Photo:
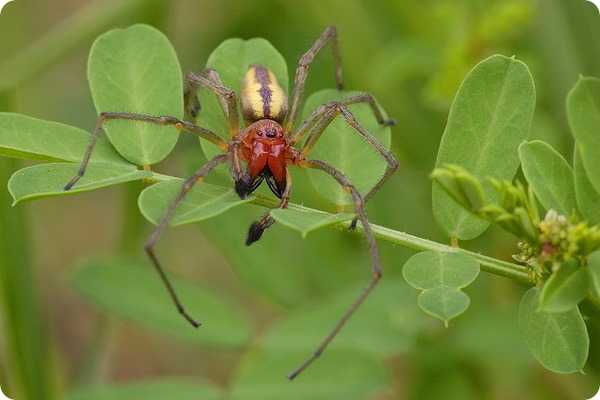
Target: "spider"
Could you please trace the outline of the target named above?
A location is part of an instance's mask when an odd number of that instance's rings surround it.
[[[329,25],[300,60],[296,70],[290,106],[286,95],[272,72],[262,65],[251,65],[243,78],[240,94],[240,102],[245,125],[241,126],[239,119],[237,93],[224,86],[217,71],[208,68],[197,74],[191,72],[186,75],[184,97],[185,110],[189,120],[194,120],[201,108],[196,93],[201,87],[213,92],[218,98],[227,121],[230,137],[228,142],[215,133],[194,123],[173,117],[119,112],[101,112],[77,174],[65,186],[64,190],[70,190],[85,173],[92,151],[105,123],[111,120],[129,120],[174,127],[180,132],[192,133],[219,146],[223,152],[207,162],[183,183],[179,192],[148,239],[144,247],[179,313],[195,328],[201,325],[187,313],[156,255],[154,249],[161,234],[169,224],[178,206],[196,183],[201,182],[207,174],[220,164],[228,162],[236,193],[242,198],[247,197],[265,181],[273,194],[280,199],[279,208],[286,208],[291,194],[292,180],[288,166],[317,169],[331,176],[351,195],[356,214],[351,226],[360,221],[367,240],[371,258],[372,276],[369,283],[320,344],[314,353],[287,377],[292,380],[318,358],[356,310],[365,300],[380,280],[382,273],[377,246],[365,212],[365,203],[398,168],[398,161],[380,142],[359,123],[347,106],[353,104],[364,103],[369,106],[380,125],[393,126],[395,121],[386,119],[372,96],[366,93],[321,105],[295,129],[309,69],[316,55],[330,42],[335,65],[335,78],[339,91],[343,88],[341,62],[339,54],[336,28]],[[340,115],[348,125],[382,156],[388,164],[386,170],[371,190],[363,197],[345,175],[327,162],[309,158],[310,152],[330,123]],[[246,241],[247,246],[259,240],[265,230],[275,222],[268,212],[250,226]]]

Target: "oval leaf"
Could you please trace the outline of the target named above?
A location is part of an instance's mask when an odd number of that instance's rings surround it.
[[[354,218],[354,214],[343,213],[339,214],[322,213],[318,212],[293,210],[289,209],[273,209],[270,213],[273,218],[278,222],[299,232],[304,237],[312,231],[343,222],[348,221]]]
[[[353,128],[348,125],[342,116],[338,116],[323,133],[310,154],[309,158],[327,161],[339,170],[364,194],[370,190],[384,173],[387,166],[386,162]],[[324,197],[337,205],[352,204],[352,198],[341,186],[328,175],[318,170],[309,170],[308,174],[316,190]],[[358,122],[369,132],[375,136],[386,148],[390,149],[391,139],[391,129],[378,123],[370,107],[365,104],[355,104],[349,106],[349,110],[353,113]],[[333,89],[326,89],[313,94],[307,99],[302,116],[307,119],[319,106],[325,103],[350,97],[357,95],[360,92],[344,92]],[[388,117],[386,113],[382,110],[384,117]]]
[[[88,78],[94,102],[98,112],[125,112],[140,113],[158,116],[167,115],[183,118],[183,93],[182,74],[176,54],[168,39],[159,31],[147,25],[135,25],[129,28],[112,30],[99,37],[92,46],[88,63]],[[104,124],[104,130],[112,143],[120,154],[129,161],[138,165],[149,165],[159,162],[169,154],[175,145],[178,138],[178,132],[172,127],[158,126],[150,123],[113,120]]]
[[[563,157],[548,144],[539,140],[522,143],[519,147],[519,155],[525,177],[542,205],[548,210],[552,209],[563,215],[571,216],[577,209],[573,172],[572,168]]]
[[[587,259],[588,263],[586,268],[587,268],[589,282],[590,292],[593,296],[600,299],[600,251],[596,251],[588,255]]]
[[[195,343],[201,343],[214,346],[237,347],[246,343],[251,332],[245,316],[240,313],[240,307],[224,297],[223,293],[216,293],[200,286],[171,277],[170,278],[188,312],[195,316],[203,325],[195,330],[177,311],[159,276],[149,262],[145,266],[126,261],[103,261],[89,263],[77,271],[72,284],[78,292],[102,309],[111,313],[136,322],[151,329]]]
[[[449,320],[458,316],[466,311],[470,304],[470,298],[463,292],[457,289],[446,287],[439,287],[432,289],[423,291],[418,298],[418,304],[420,308],[430,315],[443,321],[447,328]]]
[[[249,197],[245,199],[240,199],[233,189],[201,182],[195,185],[177,209],[170,226],[181,225],[201,221],[218,215],[236,206],[252,201],[254,197]],[[138,205],[144,217],[154,224],[158,223],[181,189],[183,180],[179,179],[173,179],[168,181],[161,182],[147,188],[139,196]]]
[[[539,299],[539,289],[531,288],[525,294],[520,304],[519,311],[519,325],[528,347],[533,356],[546,368],[557,373],[573,373],[581,370],[585,364],[589,350],[589,339],[586,327],[578,307],[563,313],[549,313],[538,311]]]
[[[424,251],[414,255],[404,264],[403,271],[403,275],[406,281],[415,288],[424,290],[445,287],[460,289],[466,287],[476,279],[480,271],[479,263],[473,258],[467,255],[460,253],[444,253],[432,251]]]
[[[588,276],[585,268],[570,264],[563,264],[546,282],[543,287],[540,294],[540,310],[549,313],[559,313],[566,312],[576,307],[579,302],[585,298],[588,292]]]
[[[130,400],[134,399],[155,400],[173,399],[182,400],[216,400],[223,399],[224,396],[219,389],[208,384],[199,384],[184,380],[165,379],[154,381],[143,381],[132,383],[121,384],[103,385],[79,388],[67,394],[66,400]]]
[[[19,170],[12,175],[8,183],[8,189],[14,200],[13,205],[25,200],[54,196],[69,195],[93,190],[118,184],[148,178],[152,176],[151,172],[139,170],[131,164],[127,165],[100,163],[89,164],[86,173],[72,190],[64,191],[65,184],[77,173],[79,166],[71,163],[38,164]]]
[[[600,191],[600,165],[597,161],[600,157],[600,125],[600,79],[588,77],[580,77],[577,83],[568,95],[567,102],[567,111],[569,123],[573,135],[577,142],[580,153],[587,175],[592,183],[596,190]]]
[[[479,178],[488,177],[511,180],[516,173],[519,163],[517,151],[518,145],[528,137],[535,105],[535,90],[533,80],[527,66],[519,60],[499,55],[495,55],[481,62],[468,74],[458,91],[451,108],[446,128],[441,141],[435,166],[455,164],[463,167]],[[473,239],[485,231],[490,224],[477,218],[454,202],[440,186],[433,182],[433,209],[436,220],[450,236],[463,240]],[[486,196],[493,201],[495,194],[491,187],[486,187]]]
[[[49,121],[42,120],[19,114],[9,113],[0,113],[0,155],[11,157],[50,161],[67,161],[80,162],[90,139],[90,134],[84,130],[71,126]],[[132,166],[116,152],[106,138],[99,137],[90,162],[101,162]]]
[[[418,298],[419,307],[428,314],[442,320],[447,327],[449,320],[463,313],[468,307],[470,303],[469,297],[459,289],[466,287],[476,279],[480,271],[479,263],[473,258],[463,253],[446,253],[431,251],[425,251],[414,255],[405,263],[402,272],[405,280],[412,286],[423,291]]]
[[[585,220],[591,225],[595,225],[600,223],[600,193],[595,189],[588,176],[583,165],[580,153],[576,144],[575,148],[574,161],[574,180],[575,184],[576,198],[580,213],[584,216]]]
[[[238,111],[241,119],[241,111],[239,104],[239,96],[242,79],[252,64],[260,64],[271,70],[275,75],[280,85],[287,94],[288,90],[288,74],[287,65],[283,57],[267,40],[260,38],[254,38],[247,40],[233,38],[223,42],[211,53],[206,64],[206,68],[212,68],[218,72],[224,85],[238,93]],[[202,88],[199,97],[202,108],[198,117],[199,124],[209,129],[225,138],[229,138],[227,121],[214,93]],[[204,140],[200,140],[201,146],[207,158],[211,158],[221,151],[216,145]]]

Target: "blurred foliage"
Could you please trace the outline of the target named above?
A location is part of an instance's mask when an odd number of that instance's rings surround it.
[[[17,252],[19,246],[33,245],[30,267],[21,268],[3,256],[1,268],[22,285],[2,290],[3,324],[0,383],[17,393],[11,356],[11,334],[44,350],[55,346],[60,368],[47,357],[26,360],[16,373],[33,371],[25,399],[52,399],[49,380],[58,379],[67,398],[81,400],[129,398],[151,394],[181,398],[203,392],[206,398],[260,398],[431,398],[441,394],[446,398],[580,399],[598,386],[600,328],[590,322],[591,356],[584,375],[553,375],[537,365],[519,337],[516,320],[521,288],[500,278],[482,277],[466,289],[473,305],[446,330],[423,315],[416,306],[416,293],[400,280],[401,266],[412,252],[381,242],[385,281],[338,339],[335,347],[291,386],[284,376],[304,358],[368,277],[368,259],[362,238],[327,229],[314,232],[303,239],[285,226],[276,225],[251,249],[243,245],[247,226],[264,211],[256,206],[240,207],[197,225],[167,234],[158,250],[170,269],[186,276],[189,296],[199,302],[191,311],[201,319],[205,292],[232,305],[205,311],[225,321],[212,342],[177,340],[203,331],[153,336],[158,321],[177,317],[161,288],[152,289],[156,282],[126,277],[136,262],[118,264],[96,262],[87,280],[83,269],[75,273],[80,290],[83,280],[103,293],[98,314],[70,288],[73,267],[95,252],[117,255],[120,244],[111,249],[110,241],[138,241],[145,228],[131,229],[123,226],[136,201],[123,188],[67,200],[32,203],[6,213],[9,197],[3,195],[0,214],[15,220],[2,244]],[[347,2],[311,0],[298,4],[281,0],[165,1],[114,2],[71,0],[42,3],[31,0],[16,0],[0,15],[0,67],[10,68],[10,82],[18,83],[15,101],[0,108],[91,130],[96,114],[85,79],[86,59],[93,38],[110,28],[148,21],[162,30],[173,43],[184,71],[201,69],[217,44],[230,37],[265,37],[283,54],[289,71],[326,24],[338,25],[347,89],[370,91],[399,124],[392,131],[392,148],[401,162],[401,169],[369,204],[369,218],[390,228],[438,240],[446,240],[431,214],[430,173],[452,98],[467,72],[480,60],[492,54],[515,55],[529,65],[536,80],[537,107],[532,129],[534,137],[548,142],[569,162],[574,144],[568,133],[564,99],[580,74],[600,76],[600,15],[584,0],[480,0]],[[172,155],[155,169],[182,177],[205,161],[195,139],[184,136]],[[501,236],[494,229],[464,247],[483,249],[505,260],[517,251],[514,238]],[[294,201],[333,212],[335,206],[317,193],[304,172],[295,173]],[[330,55],[319,55],[306,88],[308,93],[334,86]],[[41,311],[27,314],[29,327],[5,322],[6,295]],[[77,370],[87,362],[99,362],[94,377],[77,382]],[[106,313],[137,322],[132,325],[102,317]],[[94,343],[96,330],[115,332]],[[16,229],[32,228],[32,237],[21,236]],[[232,350],[223,351],[221,341],[235,344]],[[44,68],[22,68],[39,60]],[[10,160],[5,171],[18,167]],[[89,353],[101,352],[105,357],[91,357]],[[41,327],[46,321],[50,327],[48,334]]]

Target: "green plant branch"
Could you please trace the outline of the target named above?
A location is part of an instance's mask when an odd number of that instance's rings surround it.
[[[497,275],[513,279],[520,282],[528,284],[533,284],[527,269],[525,266],[501,260],[478,253],[444,244],[412,235],[375,224],[371,224],[374,235],[379,239],[419,251],[430,250],[441,252],[460,252],[468,255],[478,260],[483,271]],[[258,205],[268,208],[274,208],[278,206],[279,202],[273,198],[260,195],[255,195],[252,204]],[[289,203],[288,208],[294,210],[308,212],[325,213],[325,211],[315,209],[293,203]],[[153,173],[152,177],[147,180],[157,182],[169,180],[177,178],[171,176],[158,173]],[[344,231],[349,231],[351,221],[339,223],[333,226]],[[356,231],[360,233],[363,230],[358,224]]]
[[[372,229],[374,234],[378,239],[383,240],[409,248],[416,250],[431,250],[441,252],[461,252],[477,259],[481,266],[482,270],[493,274],[510,278],[525,283],[532,283],[529,277],[527,269],[524,266],[500,260],[474,252],[463,249],[457,248],[395,230],[375,224],[371,224]],[[257,195],[253,203],[262,206],[270,208],[277,206],[278,202],[274,199],[259,195]],[[324,212],[318,210],[292,203],[290,203],[288,207],[295,210],[309,212]],[[335,225],[337,229],[348,231],[351,223],[350,221],[340,223]],[[362,230],[359,225],[356,230]]]

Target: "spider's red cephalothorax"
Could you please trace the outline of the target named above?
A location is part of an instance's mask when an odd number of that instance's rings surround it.
[[[252,193],[261,183],[264,179],[273,193],[281,199],[286,186],[287,161],[289,158],[290,147],[283,133],[283,129],[279,123],[275,121],[267,119],[262,119],[253,123],[244,130],[242,140],[241,149],[243,160],[247,162],[247,170],[250,180],[250,184],[247,191],[244,195]]]
[[[178,207],[193,187],[220,164],[229,164],[237,195],[244,198],[257,189],[264,180],[275,195],[280,199],[278,208],[286,208],[291,194],[292,181],[289,166],[319,170],[330,176],[351,195],[357,216],[351,227],[359,220],[367,240],[371,257],[372,276],[369,284],[347,310],[315,352],[288,377],[293,379],[316,360],[378,283],[382,275],[378,250],[365,210],[365,203],[399,167],[394,155],[356,119],[348,107],[356,103],[369,106],[380,126],[394,125],[394,121],[386,118],[372,96],[364,92],[322,105],[299,125],[300,109],[309,68],[318,52],[329,42],[333,53],[337,88],[342,89],[342,73],[335,27],[329,26],[301,58],[297,67],[289,103],[286,95],[273,72],[261,65],[251,65],[243,78],[239,98],[245,125],[241,129],[238,110],[238,93],[223,85],[218,72],[207,68],[198,74],[187,73],[184,96],[185,110],[191,121],[171,117],[123,112],[104,112],[100,115],[78,172],[64,187],[69,191],[84,175],[94,147],[105,123],[111,120],[129,120],[173,127],[179,131],[191,133],[218,146],[224,152],[211,159],[184,181],[179,192],[167,209],[144,247],[180,314],[196,328],[200,325],[185,310],[155,253],[154,247],[163,230],[170,224]],[[338,117],[342,118],[349,127],[387,161],[387,168],[375,185],[363,196],[345,174],[326,161],[310,158],[311,151],[326,129]],[[192,122],[200,109],[196,91],[202,87],[214,93],[220,101],[228,125],[229,139]],[[246,242],[247,246],[260,239],[264,231],[276,222],[268,212],[249,227]]]

